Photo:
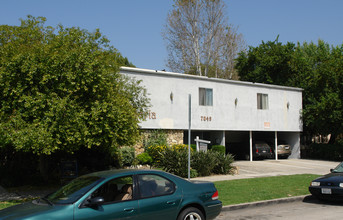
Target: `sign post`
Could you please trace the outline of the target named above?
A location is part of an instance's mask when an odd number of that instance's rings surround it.
[[[191,150],[190,144],[191,146],[191,94],[189,94],[189,113],[188,118],[189,116],[189,122],[188,137],[188,180],[190,180],[190,158],[191,152],[190,148]]]
[[[207,151],[207,145],[211,143],[211,141],[210,141],[199,139],[199,136],[197,136],[196,139],[193,140],[196,142],[196,150],[199,151]]]

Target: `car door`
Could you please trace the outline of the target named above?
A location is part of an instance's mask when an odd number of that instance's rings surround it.
[[[182,198],[181,195],[181,190],[176,187],[175,183],[168,179],[164,177],[154,174],[143,174],[138,176],[139,200],[139,219],[142,220],[160,219],[167,220],[176,220],[178,213],[178,208]]]
[[[126,219],[134,220],[139,219],[138,216],[139,212],[138,207],[138,201],[134,197],[134,191],[133,176],[126,176],[118,178],[108,181],[91,194],[85,202],[79,207],[75,208],[74,215],[74,220],[83,220],[87,219],[98,220],[96,219],[103,220]],[[93,206],[86,204],[93,198],[103,198],[103,203],[99,205]]]

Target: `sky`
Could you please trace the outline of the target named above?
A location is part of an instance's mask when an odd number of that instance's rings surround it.
[[[161,34],[166,23],[167,16],[173,7],[173,0],[29,0],[0,0],[0,25],[20,25],[20,19],[26,19],[27,15],[47,17],[46,25],[55,27],[60,24],[66,27],[79,27],[92,32],[99,28],[101,33],[106,36],[117,50],[137,67],[156,70],[168,69],[166,65],[167,54],[166,45]],[[227,6],[228,22],[238,28],[238,33],[242,34],[247,46],[257,47],[263,42],[274,41],[279,34],[279,42],[285,43],[290,42],[296,43],[311,42],[317,43],[318,39],[323,40],[333,46],[343,45],[343,0],[224,0]]]

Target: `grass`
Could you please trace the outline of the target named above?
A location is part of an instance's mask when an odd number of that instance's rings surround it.
[[[301,174],[299,175],[280,176],[272,177],[267,177],[247,179],[243,179],[224,181],[219,181],[214,183],[219,192],[219,199],[223,202],[223,206],[228,205],[252,202],[273,199],[289,197],[309,194],[308,187],[311,181],[320,175],[306,174]],[[6,201],[4,202],[0,202],[0,209],[2,209],[14,205],[22,203],[24,201]]]
[[[214,183],[219,192],[219,199],[223,202],[223,206],[228,205],[252,202],[281,198],[304,195],[309,194],[308,187],[311,181],[320,175],[306,174],[301,174],[299,175],[280,176],[272,177],[264,177],[260,178],[244,179],[224,181],[219,181]]]
[[[0,210],[8,207],[22,203],[24,201],[20,201],[14,200],[16,201],[6,201],[0,202]]]
[[[24,198],[26,199],[12,200],[4,201],[0,201],[0,210],[11,206],[17,205],[22,203],[31,201],[35,199],[38,199],[36,198]]]
[[[24,186],[18,187],[7,188],[8,191],[12,193],[14,193],[22,191],[36,190],[40,190],[45,189],[50,190],[54,191],[52,190],[59,186],[52,185],[52,186],[49,185],[45,187],[39,186],[27,186],[28,185]],[[0,201],[0,210],[11,206],[20,204],[26,202],[31,201],[38,198],[38,197],[36,198],[28,198],[16,200],[14,200]]]

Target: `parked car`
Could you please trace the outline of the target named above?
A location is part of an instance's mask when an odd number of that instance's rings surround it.
[[[268,159],[272,158],[272,151],[270,147],[266,142],[261,141],[257,141],[253,143],[253,158],[262,159]]]
[[[277,150],[278,158],[287,158],[291,155],[292,151],[291,147],[286,141],[280,140],[279,142],[278,140]],[[275,142],[273,141],[268,141],[268,143],[270,146],[272,150],[274,155],[275,155]]]
[[[316,179],[312,181],[310,187],[309,185],[309,190],[312,195],[319,199],[324,200],[343,200],[343,163],[342,161],[335,169],[331,169],[329,174],[323,176]]]
[[[230,143],[228,144],[229,148],[229,152],[234,155],[235,159],[239,159],[250,160],[250,144],[246,142],[242,142],[240,143]],[[273,154],[271,149],[269,145],[265,142],[261,141],[254,141],[252,145],[252,149],[253,159],[267,159],[272,158]]]
[[[192,219],[197,220],[214,219],[220,212],[223,204],[218,199],[218,192],[213,183],[207,182],[191,182],[171,174],[162,171],[150,170],[128,170],[114,170],[98,172],[82,176],[75,179],[55,192],[43,198],[4,209],[0,211],[0,219],[32,219],[36,220],[55,219],[71,220],[94,219],[99,219],[103,220],[110,219],[153,219],[188,220]]]

